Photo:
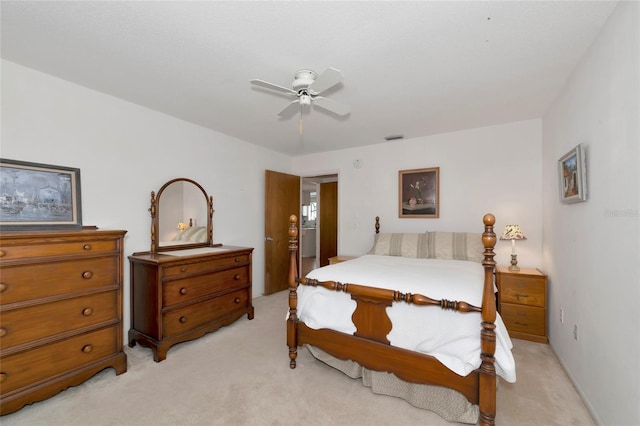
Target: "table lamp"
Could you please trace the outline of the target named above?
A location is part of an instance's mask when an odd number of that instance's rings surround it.
[[[509,271],[520,271],[520,269],[517,265],[517,256],[515,252],[515,240],[523,240],[527,238],[523,233],[518,225],[506,225],[504,230],[500,238],[502,240],[511,240],[512,246],[511,260],[511,264],[508,268]]]

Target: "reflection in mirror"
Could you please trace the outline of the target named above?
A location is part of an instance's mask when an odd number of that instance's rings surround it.
[[[151,206],[150,210],[152,219],[151,246],[151,252],[208,246],[212,246],[212,197],[208,197],[203,188],[197,182],[184,178],[178,178],[168,182],[158,191],[157,199],[152,191],[151,196]]]
[[[207,242],[206,228],[207,224],[207,202],[200,189],[188,182],[178,181],[166,187],[159,202],[159,209],[161,213],[159,220],[159,246],[182,245],[189,242]]]

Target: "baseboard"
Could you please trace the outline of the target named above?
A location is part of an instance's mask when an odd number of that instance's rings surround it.
[[[550,340],[549,345],[554,354],[558,360],[565,373],[571,382],[587,409],[594,421],[598,426],[605,426],[604,422],[600,418],[592,405],[586,396],[583,392],[580,387],[563,360],[559,357],[554,348]]]

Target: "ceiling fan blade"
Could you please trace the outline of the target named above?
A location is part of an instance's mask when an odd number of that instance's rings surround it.
[[[296,94],[296,92],[292,89],[270,83],[262,80],[256,79],[250,81],[251,84],[269,89],[284,93],[297,95]]]
[[[338,70],[330,67],[326,70],[314,80],[312,84],[309,85],[308,89],[315,94],[319,94],[341,82],[344,78],[342,73]]]
[[[340,116],[344,116],[350,113],[351,109],[349,105],[344,104],[325,97],[316,96],[313,100],[314,106],[324,109]]]
[[[295,100],[288,104],[283,110],[278,113],[278,116],[283,117],[289,118],[290,117],[296,112],[300,110],[300,102],[299,100]]]

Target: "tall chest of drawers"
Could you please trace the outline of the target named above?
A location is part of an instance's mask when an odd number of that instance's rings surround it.
[[[511,337],[543,343],[547,343],[546,318],[546,295],[547,277],[537,269],[523,268],[518,272],[509,271],[507,267],[497,266],[496,271],[496,278],[498,290],[498,309]]]
[[[136,343],[152,349],[154,361],[159,362],[165,359],[169,348],[178,343],[196,339],[223,326],[231,324],[245,314],[252,320],[255,312],[252,303],[252,248],[224,246],[224,248],[210,248],[196,249],[197,255],[188,250],[177,251],[170,254],[135,253],[129,257],[131,278],[131,328],[129,332],[129,346],[133,347]]]
[[[4,233],[0,235],[0,415],[13,412],[28,404],[45,399],[71,386],[78,385],[103,369],[113,367],[118,375],[127,370],[126,355],[123,351],[122,306],[123,240],[126,231],[103,231],[92,228],[77,231]]]

